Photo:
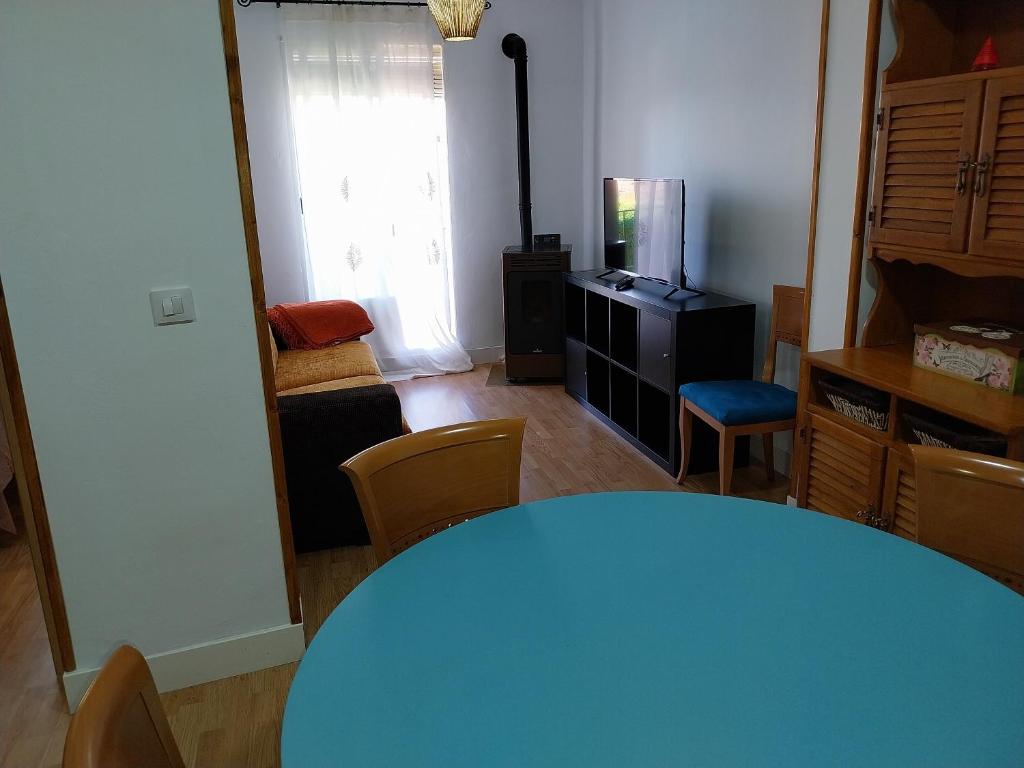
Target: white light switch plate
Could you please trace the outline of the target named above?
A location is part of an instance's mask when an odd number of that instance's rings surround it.
[[[191,323],[196,319],[192,292],[190,288],[176,288],[172,289],[155,290],[150,292],[150,301],[154,324],[158,326]]]

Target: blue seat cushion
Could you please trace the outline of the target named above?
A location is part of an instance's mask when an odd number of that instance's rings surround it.
[[[714,381],[693,383],[681,385],[679,392],[681,396],[695,405],[722,424],[728,426],[751,425],[786,420],[795,418],[797,407],[797,393],[779,385],[755,381]]]

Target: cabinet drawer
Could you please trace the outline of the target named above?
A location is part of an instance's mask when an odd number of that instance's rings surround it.
[[[648,312],[641,312],[639,327],[638,372],[643,379],[670,394],[674,394],[672,355],[673,350],[672,325],[670,320]]]
[[[803,470],[801,474],[800,502],[803,507],[853,521],[863,522],[877,517],[881,506],[886,448],[882,445],[824,418],[812,414],[808,420]]]
[[[566,389],[571,392],[581,397],[586,397],[587,389],[586,369],[587,361],[586,347],[581,343],[573,339],[566,339]]]

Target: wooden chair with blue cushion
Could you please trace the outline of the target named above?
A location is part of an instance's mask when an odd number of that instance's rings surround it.
[[[694,382],[680,386],[680,430],[682,454],[678,483],[682,484],[687,477],[692,441],[692,424],[695,415],[719,432],[720,493],[724,496],[729,495],[734,462],[735,440],[739,436],[762,435],[768,479],[774,480],[774,433],[794,430],[797,406],[797,393],[774,383],[777,348],[779,342],[801,347],[803,334],[804,289],[795,287],[775,285],[773,291],[773,303],[769,346],[761,381],[722,381]]]

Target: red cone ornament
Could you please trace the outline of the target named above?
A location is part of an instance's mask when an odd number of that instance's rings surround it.
[[[990,35],[986,40],[973,63],[972,71],[981,71],[994,69],[1000,66],[999,57],[994,45],[993,39]]]

